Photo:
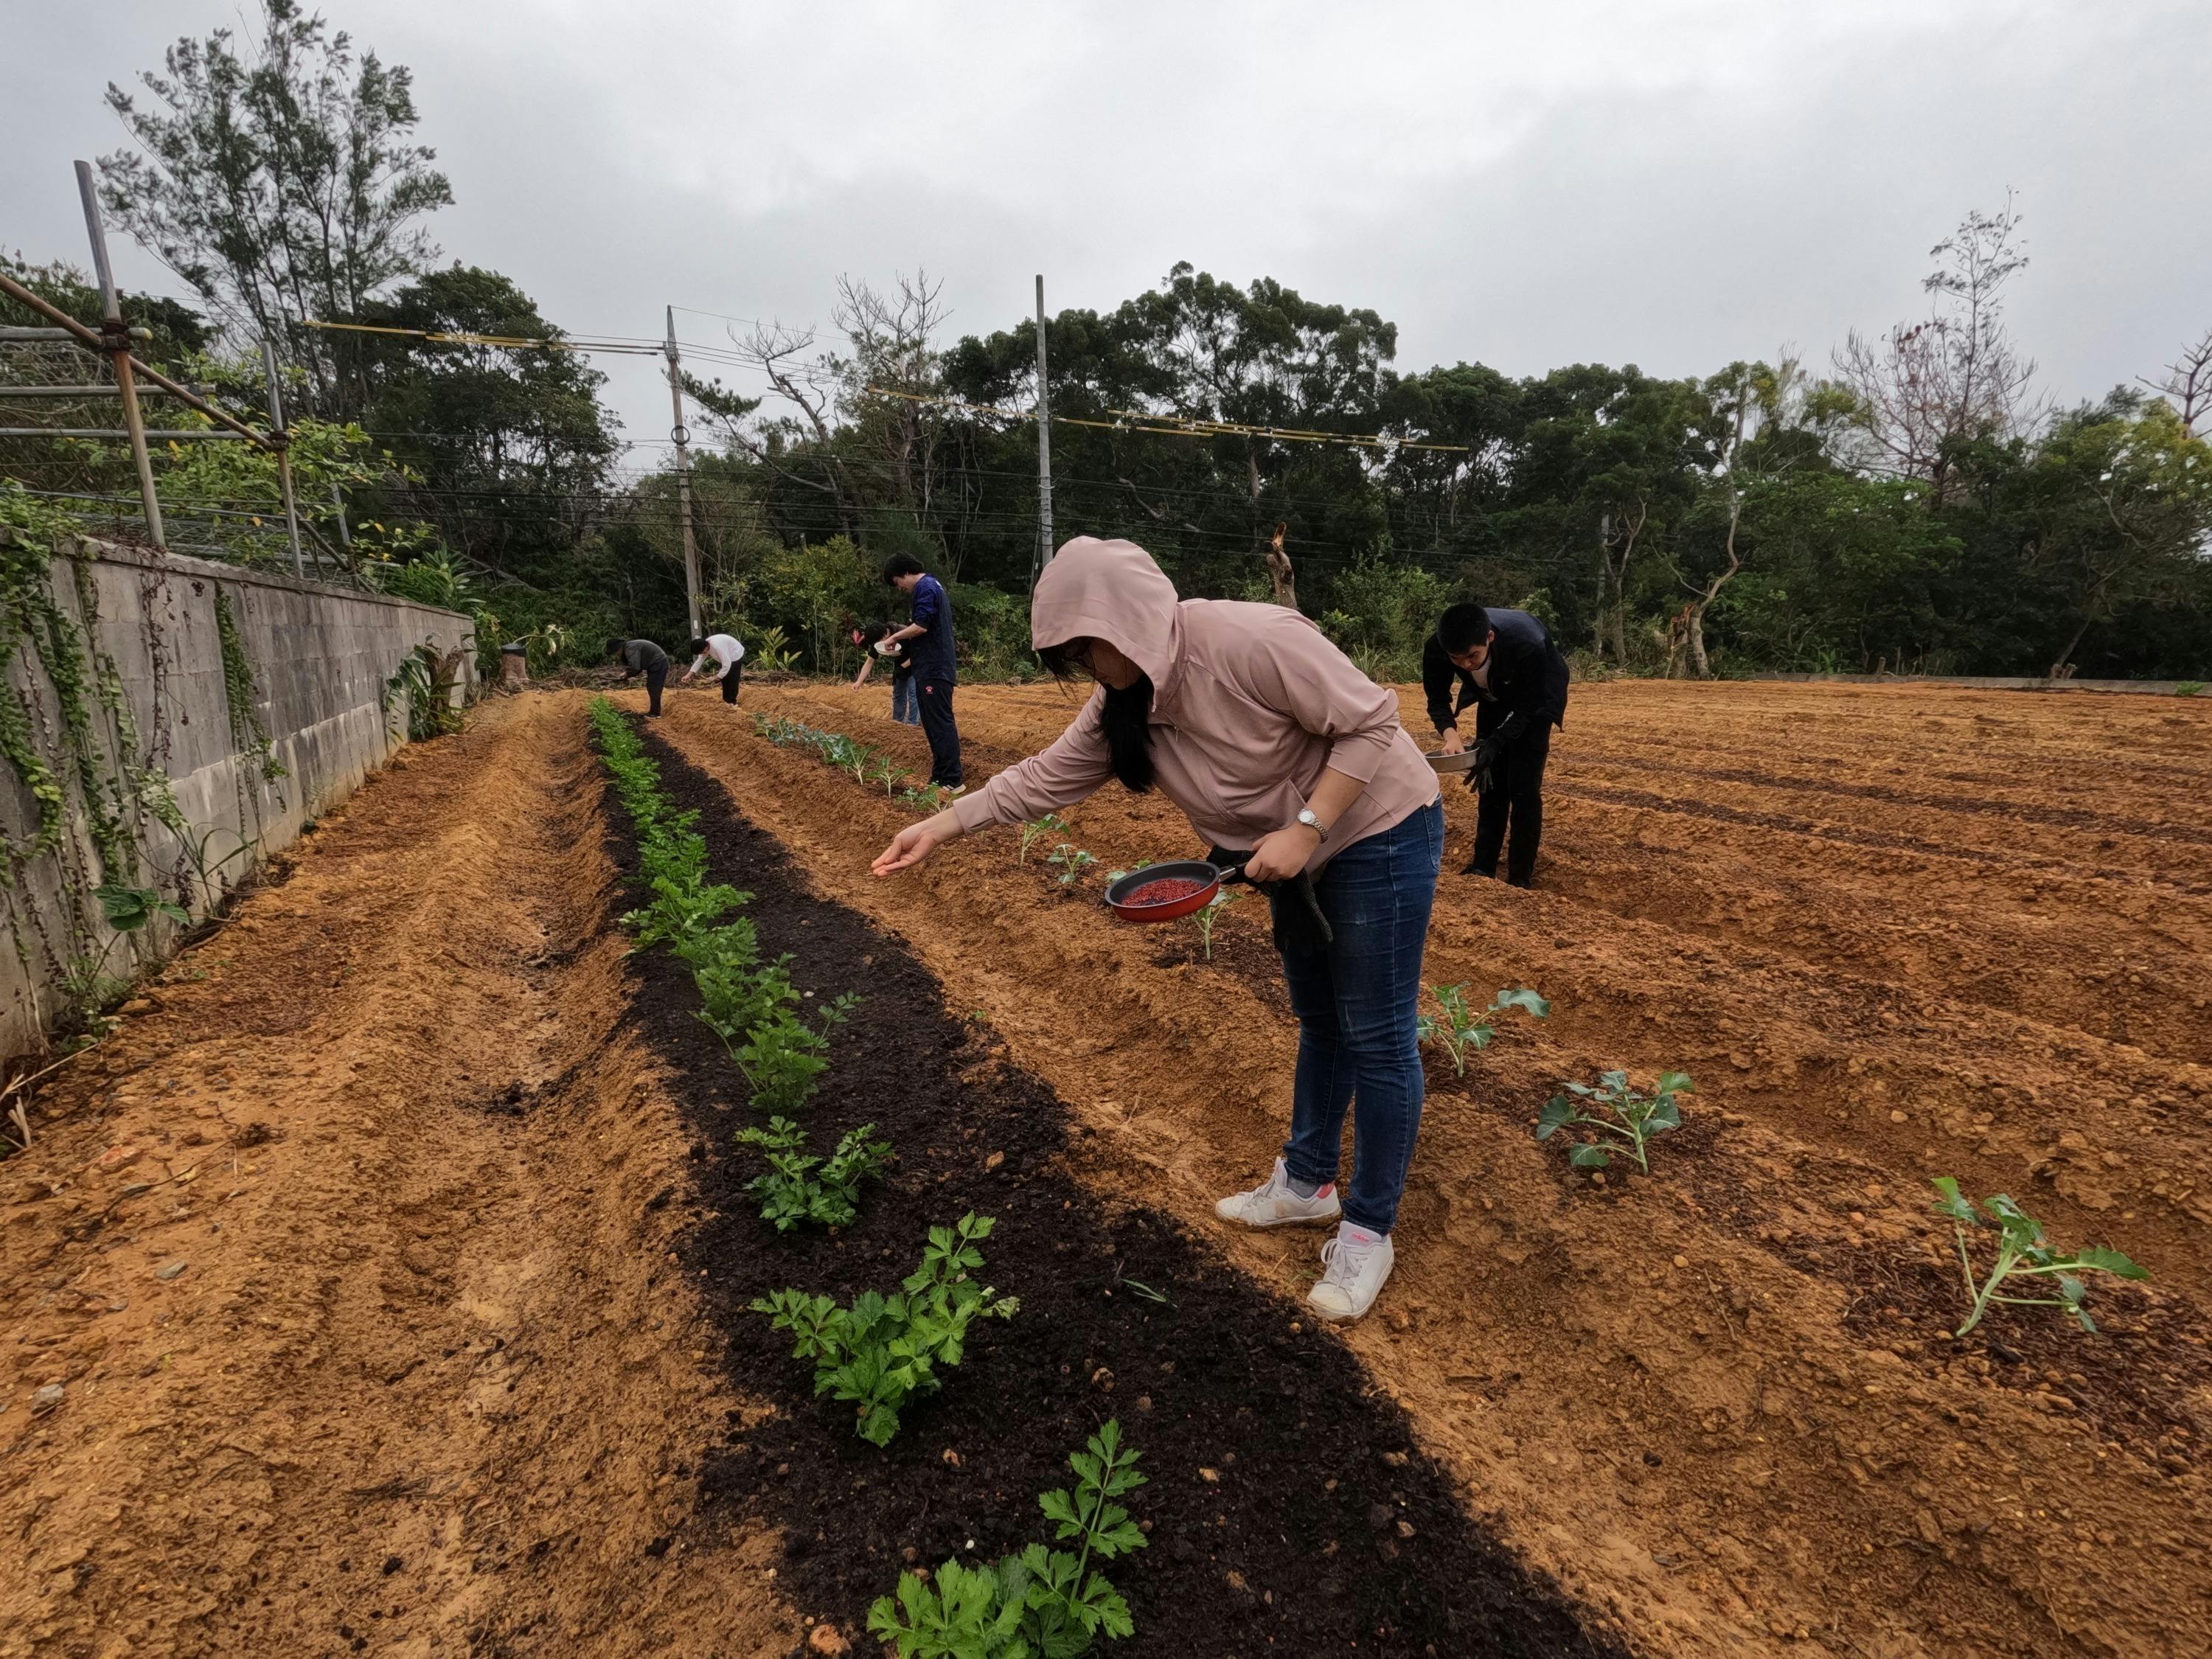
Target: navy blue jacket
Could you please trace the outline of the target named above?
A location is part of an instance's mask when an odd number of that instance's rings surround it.
[[[1488,664],[1486,694],[1469,673],[1453,664],[1433,633],[1423,647],[1423,683],[1430,718],[1438,732],[1455,727],[1458,713],[1479,702],[1478,731],[1510,744],[1531,727],[1563,726],[1569,686],[1569,667],[1543,623],[1526,611],[1504,608],[1486,609],[1494,636]]]
[[[956,679],[952,608],[949,597],[936,576],[924,573],[911,594],[911,622],[924,626],[925,633],[905,642],[916,680],[951,683]]]

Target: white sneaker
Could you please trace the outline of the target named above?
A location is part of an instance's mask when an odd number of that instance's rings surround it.
[[[1357,1320],[1370,1310],[1393,1269],[1395,1251],[1389,1236],[1358,1240],[1340,1231],[1337,1237],[1325,1243],[1321,1252],[1325,1271],[1308,1296],[1308,1306],[1322,1320],[1339,1322]]]
[[[1270,1178],[1260,1187],[1218,1200],[1216,1207],[1219,1218],[1255,1228],[1268,1228],[1288,1224],[1317,1224],[1337,1221],[1341,1212],[1334,1182],[1322,1186],[1311,1198],[1301,1197],[1291,1186],[1285,1162],[1278,1158]]]

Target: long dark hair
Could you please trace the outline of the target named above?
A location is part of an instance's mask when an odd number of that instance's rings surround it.
[[[1132,793],[1146,793],[1153,786],[1155,773],[1150,750],[1149,715],[1155,691],[1149,677],[1141,673],[1133,685],[1121,689],[1103,686],[1102,723],[1114,774]],[[1073,679],[1081,654],[1075,647],[1089,641],[1077,640],[1039,650],[1040,662],[1058,679],[1066,682]]]

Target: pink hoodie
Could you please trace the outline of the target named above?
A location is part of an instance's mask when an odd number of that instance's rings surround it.
[[[1395,825],[1438,797],[1437,780],[1400,721],[1396,696],[1372,683],[1302,614],[1273,605],[1182,599],[1150,556],[1131,542],[1079,537],[1066,544],[1042,574],[1032,600],[1032,645],[1040,649],[1081,637],[1103,639],[1144,669],[1155,688],[1150,726],[1157,786],[1210,843],[1242,850],[1292,822],[1328,768],[1368,785],[1316,850],[1307,868],[1316,872],[1347,845]],[[1099,689],[1053,744],[1001,773],[953,807],[963,832],[1028,819],[1080,802],[1112,777]]]

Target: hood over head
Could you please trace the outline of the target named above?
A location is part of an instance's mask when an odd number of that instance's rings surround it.
[[[1172,584],[1146,552],[1131,541],[1080,537],[1066,543],[1041,574],[1032,599],[1032,646],[1041,650],[1082,637],[1104,640],[1139,665],[1151,679],[1156,696],[1166,696],[1181,653],[1180,599]]]

